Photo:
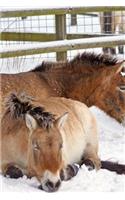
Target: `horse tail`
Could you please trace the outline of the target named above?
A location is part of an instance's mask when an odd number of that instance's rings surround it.
[[[125,165],[123,164],[118,164],[117,162],[105,161],[101,161],[101,169],[106,169],[110,171],[115,172],[120,175],[125,174]]]

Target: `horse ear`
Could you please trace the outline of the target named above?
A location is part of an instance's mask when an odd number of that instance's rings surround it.
[[[121,72],[125,73],[125,59],[122,63],[122,67]]]
[[[58,128],[62,127],[66,121],[68,117],[68,112],[65,113],[60,117],[56,120],[56,125],[57,123]]]
[[[116,74],[120,72],[124,69],[125,69],[125,61],[123,61],[121,62],[116,64],[115,68],[114,66],[114,71]]]
[[[37,127],[37,123],[35,119],[29,114],[26,114],[25,117],[26,125],[29,129],[31,131],[35,130]]]

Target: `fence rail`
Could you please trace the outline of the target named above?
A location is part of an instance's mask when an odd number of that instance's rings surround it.
[[[8,48],[4,49],[0,51],[0,54],[1,58],[15,57],[18,56],[30,55],[37,54],[55,52],[63,52],[69,50],[82,49],[93,48],[110,46],[121,45],[125,45],[125,35],[121,35],[123,36],[115,36],[101,37],[82,39],[64,40],[57,41],[47,42],[41,44],[29,45],[28,46],[24,44],[25,45],[14,47],[12,48],[14,49]]]
[[[2,32],[0,40],[3,41],[1,40],[5,41],[3,40],[10,41],[24,41],[41,42],[41,41],[45,42],[49,41],[53,41],[57,40],[56,34],[54,33],[34,33],[28,32],[24,33],[18,32]],[[94,37],[109,36],[115,36],[115,34],[111,34],[95,33],[68,33],[70,34],[66,34],[66,38],[64,39],[71,39],[88,38]]]
[[[0,17],[4,18],[7,17],[22,17],[31,16],[48,15],[57,15],[74,14],[82,14],[88,12],[104,12],[119,11],[123,11],[125,10],[125,6],[101,6],[95,7],[97,6],[93,6],[91,7],[72,7],[56,8],[52,8],[34,9],[27,9],[21,10],[23,9],[11,10],[1,10],[0,13]]]

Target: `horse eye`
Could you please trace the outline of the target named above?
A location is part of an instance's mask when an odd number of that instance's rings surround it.
[[[39,150],[40,149],[37,143],[38,142],[33,142],[33,149],[35,150]]]
[[[59,146],[60,150],[63,146],[63,145],[62,142]]]
[[[118,90],[122,92],[125,92],[125,85],[122,85],[118,87]]]

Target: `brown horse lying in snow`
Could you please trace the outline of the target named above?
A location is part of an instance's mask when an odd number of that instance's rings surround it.
[[[2,158],[1,161],[3,173],[14,177],[20,175],[25,174],[31,177],[36,176],[40,183],[40,188],[48,192],[52,192],[57,190],[61,183],[61,178],[65,180],[71,178],[71,170],[77,170],[71,165],[75,163],[81,164],[84,158],[84,163],[89,164],[97,169],[99,169],[101,165],[98,155],[98,138],[96,120],[86,105],[79,102],[68,99],[56,97],[52,97],[42,102],[42,106],[36,102],[32,103],[30,98],[25,95],[21,94],[18,96],[11,94],[8,100],[6,110],[1,123],[2,132],[1,137],[1,154]],[[43,105],[46,109],[46,112],[43,107]]]
[[[59,63],[43,63],[32,71],[18,74],[1,74],[1,102],[3,103],[6,96],[12,91],[20,92],[20,91],[24,90],[30,95],[35,97],[40,101],[45,98],[51,96],[61,96],[74,99],[83,102],[89,106],[95,105],[97,106],[119,121],[120,122],[125,122],[125,78],[120,74],[123,70],[123,62],[118,63],[117,59],[110,57],[106,55],[98,55],[91,53],[85,52],[82,54],[77,56],[69,62]]]

